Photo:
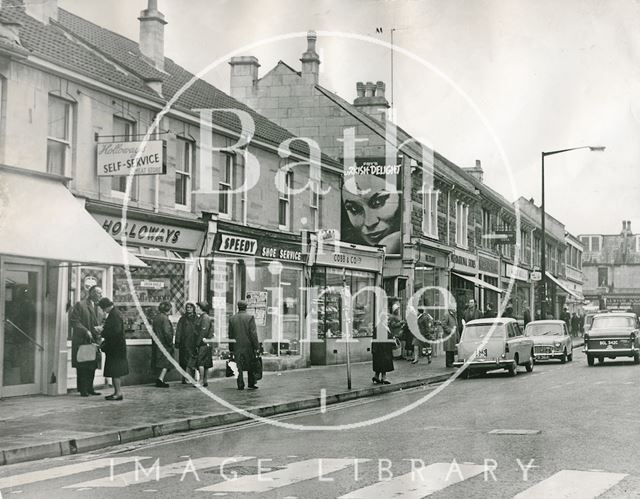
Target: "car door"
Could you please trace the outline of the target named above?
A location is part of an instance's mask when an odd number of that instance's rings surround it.
[[[573,341],[571,335],[570,335],[567,327],[566,324],[563,324],[563,330],[564,332],[563,337],[564,341],[563,342],[566,346],[568,355],[571,355],[573,347]]]
[[[508,359],[510,360],[514,358],[516,353],[520,354],[519,353],[518,348],[518,344],[515,330],[513,327],[513,323],[508,323],[505,325],[507,333],[506,341],[509,347],[509,352]]]
[[[515,341],[517,345],[517,350],[519,354],[519,359],[520,363],[524,363],[529,360],[530,352],[530,347],[529,340],[523,336],[522,330],[517,322],[511,324],[514,330]]]

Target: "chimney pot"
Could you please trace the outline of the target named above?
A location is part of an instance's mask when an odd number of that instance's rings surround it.
[[[364,97],[365,91],[365,87],[363,82],[357,82],[356,85],[357,97]]]
[[[367,82],[365,85],[365,97],[373,97],[375,92],[375,85],[371,82]]]
[[[158,9],[157,0],[148,0],[148,9],[141,11],[139,19],[140,23],[140,29],[139,44],[141,53],[152,61],[155,67],[161,71],[164,71],[164,27],[167,23],[162,13]]]
[[[385,92],[386,86],[384,82],[382,81],[377,81],[376,84],[375,96],[384,98],[385,96]]]
[[[481,160],[480,159],[476,159],[475,162],[475,167],[478,168],[482,168],[481,164]]]
[[[301,59],[302,65],[302,76],[306,83],[314,85],[318,83],[319,77],[319,71],[320,59],[316,51],[317,34],[313,31],[308,31],[307,36],[307,49],[303,54]]]

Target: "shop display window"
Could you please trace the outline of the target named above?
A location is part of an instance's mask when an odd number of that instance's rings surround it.
[[[422,293],[417,305],[428,307],[427,312],[436,320],[441,320],[445,318],[447,304],[445,296],[448,292],[446,274],[443,270],[430,267],[417,267],[415,271],[414,293],[422,289],[427,287],[431,288]],[[443,287],[443,290],[435,289]]]

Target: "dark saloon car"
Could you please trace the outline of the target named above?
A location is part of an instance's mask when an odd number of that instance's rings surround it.
[[[633,358],[635,364],[640,364],[640,324],[635,313],[612,312],[595,316],[590,330],[584,336],[584,351],[587,356],[588,365],[593,366],[596,358],[602,364],[605,358],[629,357]]]

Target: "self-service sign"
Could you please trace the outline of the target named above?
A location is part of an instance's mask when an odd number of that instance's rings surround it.
[[[123,142],[101,143],[97,143],[97,175],[110,177],[113,176],[126,176],[130,174],[136,175],[151,175],[164,173],[163,141],[159,140],[139,142]]]

